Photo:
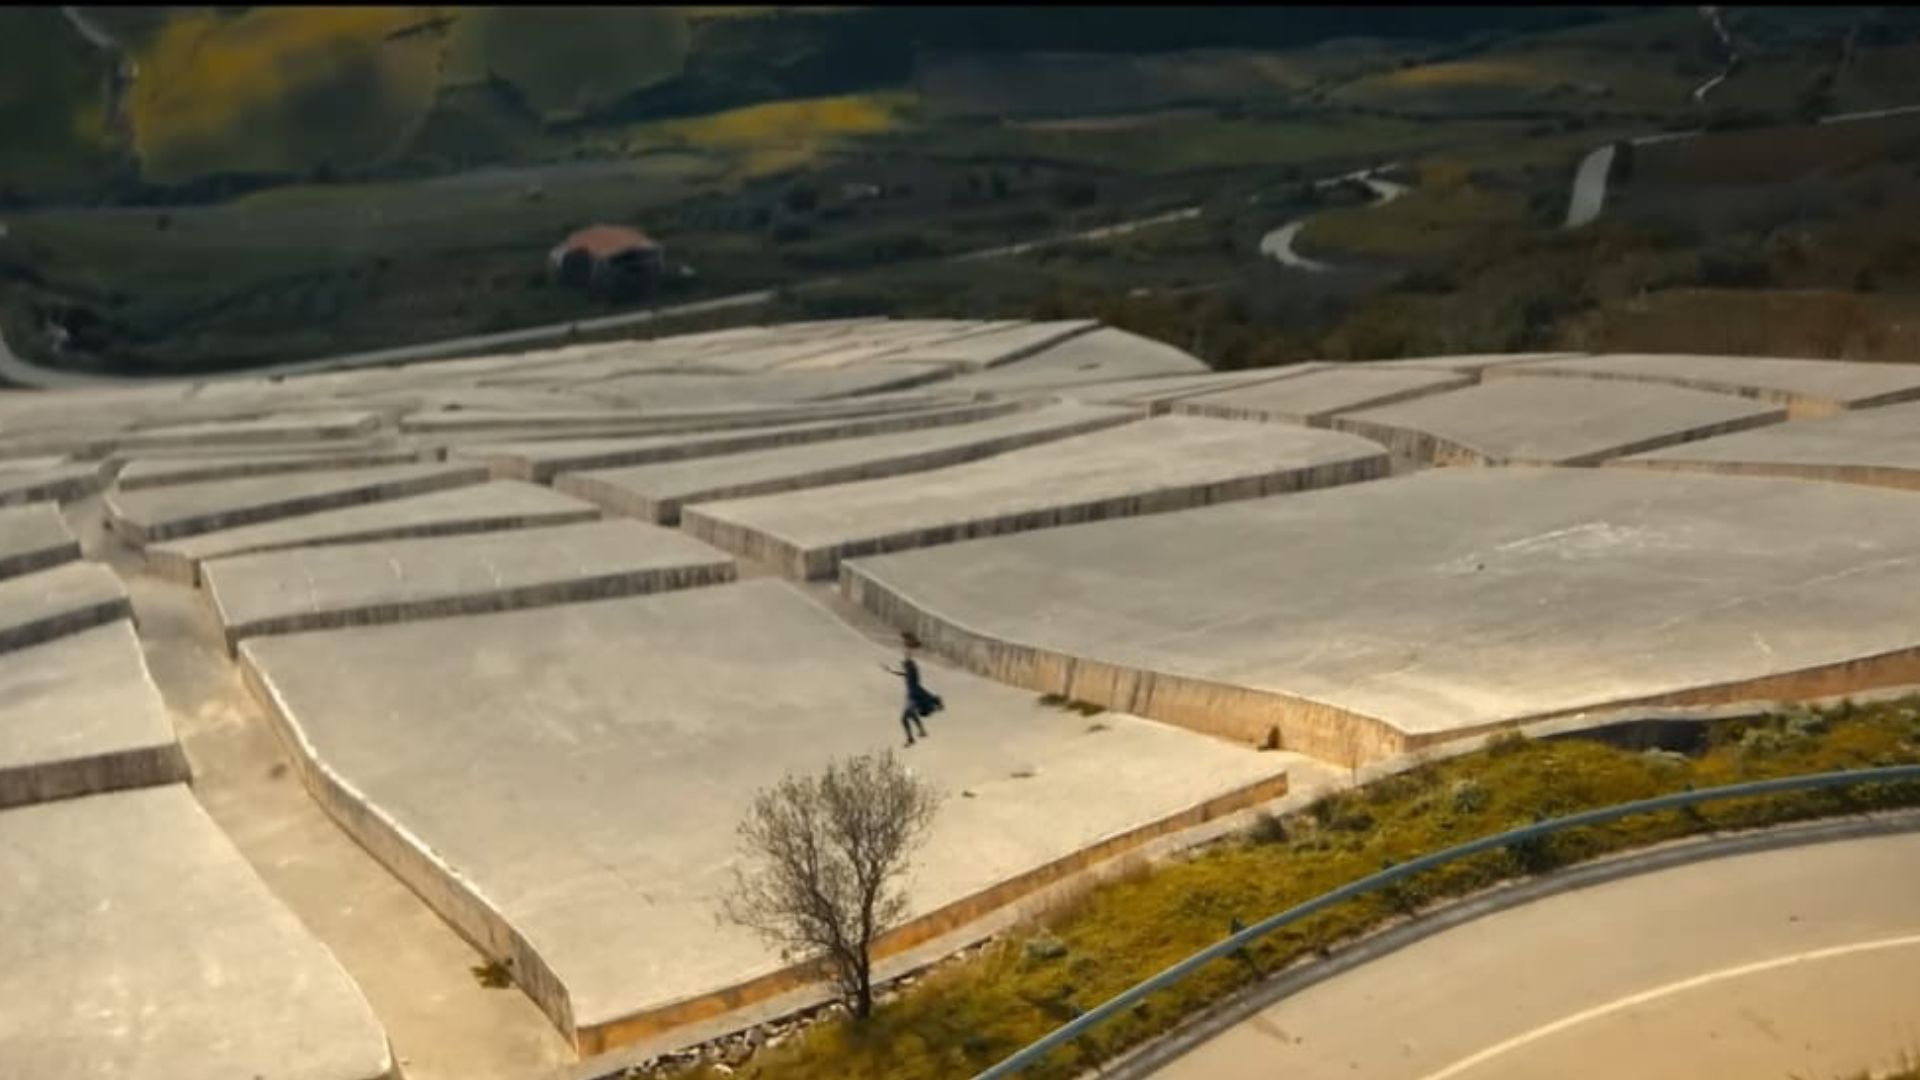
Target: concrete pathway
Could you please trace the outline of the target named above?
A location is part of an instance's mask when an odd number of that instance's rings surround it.
[[[1688,1080],[1706,1076],[1833,1077],[1891,1064],[1920,1045],[1920,995],[1911,978],[1920,957],[1920,833],[1908,832],[1725,857],[1563,893],[1457,926],[1284,999],[1157,1072],[1171,1080],[1266,1080],[1282,1076],[1353,1076],[1379,1080],[1518,1080],[1522,1078]]]
[[[361,988],[389,1036],[407,1080],[520,1080],[549,1073],[572,1059],[572,1050],[530,1000],[515,988],[485,989],[471,971],[484,960],[444,922],[333,823],[303,789],[281,745],[227,659],[205,604],[193,589],[137,574],[137,558],[105,533],[98,497],[65,507],[66,516],[87,557],[107,562],[127,583],[149,665],[193,768],[193,793],[269,887],[337,957]]]

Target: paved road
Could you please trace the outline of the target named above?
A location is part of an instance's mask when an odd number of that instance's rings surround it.
[[[1301,229],[1312,219],[1308,217],[1290,222],[1263,235],[1259,243],[1260,253],[1291,268],[1317,273],[1332,270],[1330,265],[1301,255],[1294,250],[1293,243]],[[1374,193],[1373,207],[1384,206],[1411,191],[1409,186],[1382,179],[1372,174],[1392,165],[1368,168],[1338,177],[1317,181],[1315,186],[1322,188],[1350,180],[1359,180]]]
[[[1602,884],[1529,903],[1450,929],[1282,1000],[1157,1072],[1167,1080],[1275,1080],[1282,1077],[1354,1077],[1369,1080],[1618,1080],[1833,1078],[1891,1064],[1920,1045],[1920,832],[1749,853]]]

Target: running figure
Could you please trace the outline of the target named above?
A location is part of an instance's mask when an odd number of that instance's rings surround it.
[[[918,642],[909,635],[903,635],[903,667],[897,670],[883,665],[884,670],[905,680],[906,698],[901,716],[901,723],[906,735],[908,748],[916,744],[916,728],[920,738],[928,736],[922,719],[944,709],[944,703],[938,696],[927,690],[921,680],[919,669],[911,654]]]

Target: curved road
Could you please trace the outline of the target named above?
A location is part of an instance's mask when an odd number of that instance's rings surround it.
[[[1330,265],[1299,255],[1292,246],[1302,228],[1313,219],[1309,217],[1290,222],[1263,235],[1259,243],[1260,253],[1291,268],[1318,273],[1333,269]],[[1378,178],[1373,174],[1393,166],[1383,165],[1315,182],[1315,188],[1323,188],[1351,180],[1359,180],[1372,191],[1375,197],[1370,207],[1384,206],[1411,191],[1410,186]]]
[[[1788,1075],[1827,1080],[1894,1063],[1920,1048],[1920,833],[1906,832],[1722,857],[1553,895],[1449,929],[1282,999],[1155,1073],[1166,1080],[1273,1080],[1278,1077],[1354,1077],[1369,1080],[1698,1080],[1703,1077],[1782,1080]]]

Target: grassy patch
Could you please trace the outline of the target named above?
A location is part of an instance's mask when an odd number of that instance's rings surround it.
[[[785,1080],[919,1080],[969,1076],[1075,1015],[1228,934],[1234,919],[1247,924],[1400,861],[1537,820],[1685,789],[1803,773],[1920,762],[1920,699],[1870,707],[1796,712],[1762,721],[1719,724],[1698,759],[1662,752],[1636,753],[1589,741],[1505,740],[1481,752],[1421,768],[1325,799],[1285,822],[1259,823],[1247,838],[1086,893],[1036,927],[1003,939],[970,961],[939,971],[888,1002],[866,1026],[830,1020],[748,1062],[732,1075]],[[1256,970],[1270,972],[1431,902],[1477,891],[1500,881],[1614,852],[1709,830],[1751,828],[1817,816],[1920,803],[1920,784],[1716,803],[1692,811],[1648,815],[1558,835],[1522,850],[1493,852],[1407,880],[1391,891],[1330,910],[1257,943],[1244,962],[1223,961],[1162,993],[1031,1072],[1034,1077],[1071,1077],[1250,983]]]
[[[303,173],[322,166],[345,170],[380,162],[402,151],[431,105],[437,85],[441,37],[416,29],[431,21],[431,9],[407,7],[327,8],[243,8],[238,15],[211,8],[179,10],[139,52],[130,102],[134,141],[145,178],[170,184],[219,173]]]
[[[1435,125],[1371,116],[1328,115],[1278,119],[1204,117],[1186,120],[1174,126],[1098,130],[1036,130],[1028,126],[957,130],[940,136],[942,152],[984,158],[1033,159],[1128,173],[1165,174],[1204,168],[1295,165],[1330,159],[1342,161],[1391,157],[1447,141],[1459,134]]]
[[[601,109],[626,96],[680,75],[686,66],[689,42],[688,22],[677,9],[661,7],[476,7],[460,13],[447,45],[446,81],[456,85],[497,77],[511,83],[538,114],[549,120],[571,119]]]
[[[627,150],[689,149],[737,157],[746,176],[759,176],[804,166],[830,148],[854,137],[879,135],[895,129],[915,101],[909,93],[889,92],[770,102],[691,118],[660,121],[634,126],[619,137]]]

